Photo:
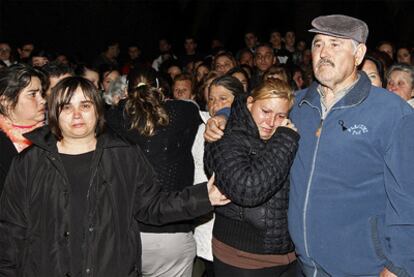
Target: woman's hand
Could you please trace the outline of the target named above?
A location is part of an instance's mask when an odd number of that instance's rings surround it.
[[[295,126],[291,121],[291,120],[287,118],[283,120],[279,127],[286,127],[291,129],[295,131],[296,132],[298,132],[297,128]]]
[[[227,122],[227,120],[224,116],[218,115],[220,116],[215,116],[211,118],[207,121],[204,137],[207,142],[214,142],[220,139],[221,139],[224,134],[224,130]]]
[[[210,202],[212,206],[222,206],[227,204],[231,202],[225,195],[220,192],[218,188],[214,185],[215,178],[215,174],[213,173],[212,177],[209,180],[207,184],[208,193]]]

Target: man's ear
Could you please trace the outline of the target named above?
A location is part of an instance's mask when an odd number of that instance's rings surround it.
[[[362,62],[367,51],[367,49],[366,45],[361,43],[357,47],[355,55],[355,65],[356,67],[360,65]]]
[[[254,100],[253,97],[249,96],[247,98],[247,104],[246,102],[247,108],[249,111],[250,112],[251,112],[251,108],[253,104]]]

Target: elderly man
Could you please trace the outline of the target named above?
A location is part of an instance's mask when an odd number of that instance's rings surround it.
[[[365,73],[357,71],[357,67],[362,61],[366,51],[365,45],[368,34],[368,27],[362,20],[343,15],[330,15],[317,18],[312,21],[314,37],[312,44],[313,69],[317,80],[307,89],[298,92],[296,102],[291,113],[291,118],[301,135],[298,152],[291,170],[291,183],[289,213],[289,231],[294,242],[303,272],[307,276],[414,276],[414,141],[412,137],[414,129],[414,110],[399,97],[383,89],[372,86]],[[207,140],[214,140],[220,137],[224,125],[223,118],[219,117],[209,121],[205,136]]]
[[[385,90],[372,86],[366,74],[357,71],[357,67],[362,61],[366,51],[365,45],[368,34],[368,27],[362,20],[342,15],[330,15],[316,18],[312,22],[314,37],[312,45],[313,70],[317,80],[307,89],[299,92],[291,117],[301,135],[300,147],[291,170],[291,188],[289,214],[290,230],[305,276],[379,276],[414,276],[414,149],[412,138],[404,137],[406,130],[402,130],[402,125],[414,125],[405,119],[414,113],[411,107]]]

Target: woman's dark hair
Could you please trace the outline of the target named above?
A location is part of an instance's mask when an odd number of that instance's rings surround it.
[[[78,63],[76,67],[74,69],[74,73],[78,76],[84,76],[86,74],[87,70],[89,70],[97,72],[99,76],[99,70],[97,68],[90,64],[84,63]]]
[[[10,109],[13,110],[17,105],[19,96],[23,89],[30,85],[31,79],[33,77],[39,78],[41,82],[42,92],[43,94],[46,90],[48,85],[48,80],[45,74],[41,71],[29,65],[25,64],[17,64],[11,66],[7,68],[2,68],[0,71],[0,101],[0,114],[7,116]],[[3,105],[5,99],[9,104]]]
[[[247,95],[244,91],[243,85],[241,83],[238,79],[230,75],[224,75],[222,76],[217,78],[212,81],[209,87],[209,91],[211,91],[212,86],[221,86],[225,88],[231,92],[234,96],[241,95]]]
[[[119,68],[113,65],[109,64],[101,64],[103,65],[99,66],[99,72],[98,70],[99,75],[99,79],[101,83],[105,81],[104,80],[111,72],[116,71],[119,73],[120,73]]]
[[[206,109],[207,103],[207,99],[205,99],[204,94],[204,92],[207,87],[207,90],[209,85],[208,81],[211,80],[218,78],[218,77],[222,75],[218,72],[213,70],[211,70],[203,79],[198,86],[196,92],[196,97],[195,99],[201,110],[205,111]]]
[[[50,61],[54,59],[54,57],[51,53],[44,49],[34,49],[31,54],[30,57],[30,58],[37,57],[42,57],[46,58]]]
[[[61,129],[59,125],[59,116],[64,105],[68,104],[78,88],[82,90],[84,96],[92,102],[94,106],[97,119],[97,123],[95,131],[95,135],[98,136],[103,132],[105,120],[104,119],[104,107],[102,99],[99,92],[92,82],[81,77],[75,76],[77,77],[69,77],[62,80],[53,88],[49,99],[48,100],[48,117],[50,130],[60,141],[63,137]]]
[[[164,96],[159,87],[159,81],[155,71],[151,68],[142,68],[139,70],[132,70],[128,76],[129,84],[127,101],[125,107],[125,112],[131,123],[130,129],[136,129],[141,135],[148,136],[154,136],[157,127],[162,126],[167,126],[169,123],[169,118],[167,113],[163,106]]]
[[[237,66],[227,72],[227,75],[229,75],[233,76],[233,74],[238,73],[243,74],[246,79],[248,83],[247,86],[247,92],[251,91],[250,90],[250,79],[249,75],[243,67]]]
[[[361,69],[367,59],[368,60],[372,62],[373,62],[377,69],[378,73],[380,77],[381,82],[381,86],[384,87],[385,83],[385,72],[383,63],[378,59],[374,56],[369,54],[367,55],[366,55],[363,62],[361,63],[360,67]]]

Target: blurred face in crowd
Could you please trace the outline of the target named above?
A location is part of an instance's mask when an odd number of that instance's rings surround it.
[[[198,66],[196,72],[196,76],[197,82],[201,82],[203,80],[204,76],[205,76],[209,73],[209,69],[206,66],[202,65],[200,66]]]
[[[171,47],[170,43],[166,40],[165,39],[161,39],[159,42],[159,49],[161,53],[166,53],[170,51]]]
[[[258,69],[262,72],[264,72],[270,68],[276,61],[276,57],[274,56],[273,49],[267,46],[261,46],[256,49],[255,58],[255,64]]]
[[[304,65],[308,65],[311,64],[312,60],[312,56],[311,51],[312,50],[306,49],[303,51],[302,62]]]
[[[231,91],[226,88],[222,86],[220,86],[212,85],[209,91],[208,102],[208,109],[210,116],[215,116],[216,112],[222,109],[227,107],[231,107],[232,104],[234,100],[234,96]]]
[[[302,40],[297,43],[297,47],[296,47],[298,51],[303,52],[306,48],[306,42]]]
[[[373,61],[366,59],[368,60],[365,60],[362,67],[362,71],[363,71],[367,74],[371,81],[372,85],[376,86],[377,87],[382,87],[382,83],[379,72],[377,67]]]
[[[32,65],[36,67],[41,67],[48,63],[49,61],[47,57],[37,56],[33,56],[32,59]]]
[[[379,51],[384,52],[389,55],[392,60],[393,58],[393,48],[391,44],[387,43],[382,43],[384,44],[381,44],[378,48]]]
[[[233,73],[232,76],[236,78],[241,82],[243,86],[244,92],[247,92],[248,88],[248,81],[246,77],[243,73],[237,72]]]
[[[81,76],[90,81],[94,84],[96,88],[99,88],[99,76],[98,72],[94,71],[95,70],[91,70],[87,68],[86,69],[83,76]]]
[[[247,100],[247,107],[251,114],[253,119],[256,124],[258,128],[260,137],[262,140],[266,140],[270,139],[275,132],[277,128],[281,125],[282,121],[288,117],[289,108],[290,108],[289,102],[287,99],[272,97],[263,99],[255,100],[250,95]]]
[[[19,54],[20,59],[24,59],[29,58],[31,54],[34,49],[34,45],[32,44],[26,44],[19,48],[17,50]]]
[[[412,64],[411,63],[411,55],[408,49],[406,48],[399,48],[397,52],[397,59],[398,63]]]
[[[281,42],[282,40],[280,32],[272,32],[270,36],[270,40],[269,40],[272,45],[273,48],[280,48],[281,46]]]
[[[63,139],[91,139],[95,138],[95,131],[97,123],[97,115],[94,104],[90,99],[86,98],[81,88],[77,88],[72,97],[69,103],[63,106],[58,119],[60,128],[62,133]]]
[[[177,66],[172,66],[168,68],[167,72],[170,76],[172,80],[177,76],[182,73],[182,70]]]
[[[257,45],[258,41],[258,40],[257,36],[253,33],[250,32],[245,34],[244,39],[246,46],[251,49],[253,48]]]
[[[11,50],[11,48],[9,44],[5,43],[0,43],[0,60],[3,61],[10,60]]]
[[[40,122],[44,121],[45,115],[45,105],[46,101],[43,97],[41,82],[38,77],[31,77],[31,80],[28,86],[26,87],[20,92],[16,106],[9,111],[8,114],[9,119],[15,124],[18,125],[27,126],[34,125]],[[8,105],[7,100],[4,100],[6,106]]]
[[[59,76],[53,76],[49,77],[49,87],[46,92],[46,96],[49,97],[51,93],[51,91],[56,85],[59,81],[65,78],[72,76],[71,74],[66,73],[66,74]]]
[[[242,53],[240,57],[240,65],[241,65],[245,64],[251,66],[249,67],[253,67],[254,63],[254,58],[253,54],[249,51],[246,51]]]
[[[314,38],[312,44],[312,52],[313,68],[316,79],[324,86],[329,88],[332,90],[339,89],[353,82],[356,77],[356,68],[362,61],[366,51],[366,48],[364,44],[360,44],[356,47],[351,39],[339,38],[321,34],[317,34]]]
[[[299,88],[299,89],[303,87],[304,83],[303,75],[301,71],[295,71],[292,78],[293,80],[296,84],[297,88]]]
[[[398,70],[393,70],[389,75],[389,76],[387,84],[387,89],[395,93],[405,100],[409,100],[414,94],[413,79],[412,81],[410,73],[404,71]]]
[[[173,93],[174,99],[183,100],[187,100],[192,99],[194,98],[192,92],[192,84],[190,80],[178,80],[174,82],[173,89]]]
[[[193,74],[193,72],[195,65],[193,61],[188,62],[186,65],[185,63],[184,70],[185,72],[191,74]]]
[[[106,52],[107,57],[111,59],[115,59],[114,58],[118,57],[119,53],[120,53],[119,44],[117,43],[113,45],[111,45],[109,46]]]
[[[229,57],[225,56],[220,56],[216,59],[215,60],[215,65],[214,63],[215,70],[224,75],[225,74],[236,65],[234,63]]]
[[[68,60],[67,56],[62,54],[62,55],[57,56],[56,58],[56,62],[59,62],[57,63],[67,65],[69,64],[69,60]]]
[[[120,75],[118,71],[114,70],[114,71],[105,72],[103,75],[104,77],[102,81],[102,86],[103,90],[107,92],[112,81],[113,81],[119,77],[120,77]]]
[[[292,31],[288,31],[290,32],[286,32],[285,37],[285,44],[290,47],[294,47],[295,41],[295,33]]]
[[[211,42],[211,49],[216,49],[214,48],[222,47],[224,46],[222,42],[218,39],[213,39]]]
[[[141,53],[140,49],[136,46],[132,46],[128,47],[128,54],[130,59],[133,60],[137,59],[140,55]]]
[[[197,46],[197,45],[193,38],[192,40],[191,38],[189,39],[185,39],[184,47],[186,52],[186,54],[191,55],[195,53]]]

